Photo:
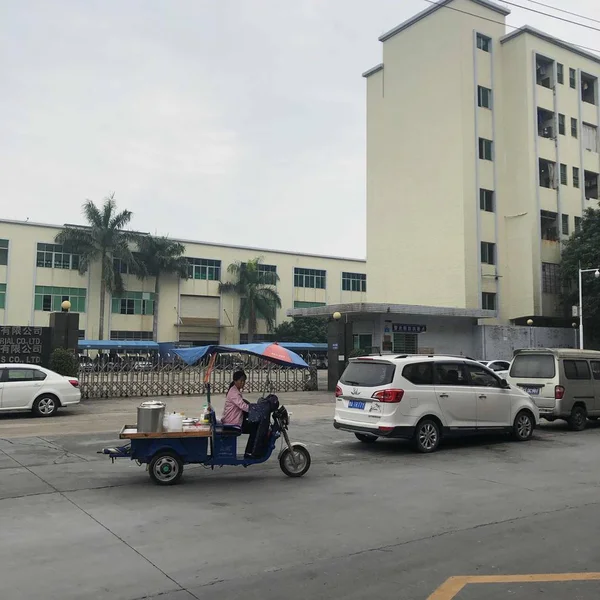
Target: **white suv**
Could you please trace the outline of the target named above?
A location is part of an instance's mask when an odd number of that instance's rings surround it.
[[[539,420],[539,410],[528,394],[521,390],[510,386],[490,369],[473,360],[447,356],[374,356],[351,359],[336,388],[335,428],[351,432],[362,442],[370,443],[381,437],[412,440],[420,452],[428,453],[436,450],[443,436],[493,432],[511,432],[519,442],[530,439]]]

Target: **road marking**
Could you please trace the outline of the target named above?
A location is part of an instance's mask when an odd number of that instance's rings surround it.
[[[600,573],[596,572],[588,573],[539,574],[517,575],[493,576],[465,576],[451,577],[435,591],[429,596],[428,600],[453,600],[464,587],[471,584],[488,584],[521,583],[560,582],[583,581],[600,581]]]

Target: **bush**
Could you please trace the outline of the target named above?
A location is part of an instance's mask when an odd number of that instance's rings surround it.
[[[61,348],[56,348],[50,355],[49,369],[61,375],[74,377],[78,375],[79,367],[78,361],[74,353],[68,350]]]

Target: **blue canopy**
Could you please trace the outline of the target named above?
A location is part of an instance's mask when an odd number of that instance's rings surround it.
[[[253,344],[223,345],[215,345],[186,348],[176,348],[172,351],[179,356],[186,364],[191,365],[196,363],[208,355],[216,353],[241,353],[254,355],[280,365],[301,368],[308,368],[308,364],[298,355],[294,352],[284,347],[274,343],[257,343]]]
[[[159,350],[159,344],[152,341],[129,341],[107,340],[78,340],[78,348],[81,350],[123,350],[138,351]]]

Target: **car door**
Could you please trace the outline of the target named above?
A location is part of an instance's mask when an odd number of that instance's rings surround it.
[[[590,364],[593,378],[594,392],[594,398],[593,407],[587,411],[593,416],[600,416],[600,361],[590,361]]]
[[[510,389],[504,389],[501,385],[500,379],[488,369],[482,366],[474,364],[467,364],[467,369],[475,395],[477,407],[477,425],[478,429],[485,428],[506,427],[511,424],[511,396]]]
[[[29,407],[41,387],[43,382],[35,377],[34,369],[18,367],[9,367],[5,369],[3,382],[2,405],[2,409],[24,409]]]
[[[434,373],[434,388],[439,405],[448,425],[452,429],[476,429],[477,420],[476,409],[476,399],[464,362],[435,362]]]

